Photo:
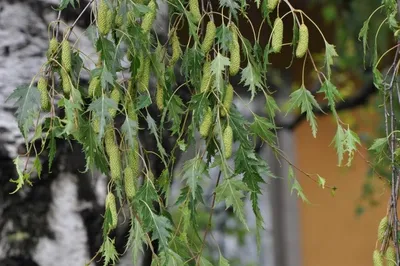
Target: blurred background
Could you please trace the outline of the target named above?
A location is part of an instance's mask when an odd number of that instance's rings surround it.
[[[367,54],[364,68],[363,47],[357,37],[365,19],[379,6],[381,1],[371,0],[315,0],[291,1],[296,8],[302,8],[320,28],[328,41],[336,46],[338,54],[332,76],[344,99],[338,106],[342,120],[349,124],[360,135],[363,145],[356,154],[351,167],[337,167],[337,156],[332,143],[336,128],[333,118],[328,115],[318,115],[318,138],[313,138],[307,121],[296,112],[285,115],[285,104],[291,91],[300,87],[302,60],[295,60],[290,68],[292,48],[286,45],[280,54],[270,56],[271,66],[268,75],[268,85],[283,112],[277,114],[276,122],[281,128],[278,133],[281,147],[295,166],[297,179],[310,203],[304,203],[292,190],[288,177],[288,163],[277,160],[268,147],[260,145],[259,151],[276,177],[266,176],[263,196],[260,200],[266,228],[261,235],[261,251],[257,252],[255,231],[246,232],[228,209],[218,206],[206,252],[212,262],[218,245],[233,265],[298,266],[337,266],[372,265],[372,253],[375,248],[378,222],[385,215],[390,192],[387,182],[387,168],[384,163],[376,164],[367,150],[374,137],[384,135],[382,113],[378,105],[379,96],[372,82],[372,74],[368,67],[370,58]],[[32,186],[27,185],[17,193],[10,194],[16,186],[9,181],[17,176],[13,159],[25,154],[24,141],[16,124],[13,102],[4,102],[16,87],[30,82],[45,61],[45,55],[51,32],[48,27],[49,23],[57,19],[57,12],[53,8],[59,4],[59,0],[1,0],[0,5],[0,266],[50,266],[85,265],[97,252],[101,244],[101,228],[107,177],[96,172],[84,173],[84,157],[77,143],[58,142],[56,158],[50,171],[45,157],[41,158],[44,170],[41,177],[32,176]],[[90,55],[95,55],[95,49],[84,31],[91,23],[90,13],[86,12],[78,22],[70,41],[75,43],[75,47]],[[316,28],[308,23],[310,30],[310,49],[318,66],[323,66],[324,43]],[[165,37],[168,23],[168,12],[164,1],[158,1],[160,14],[154,27],[154,33]],[[81,0],[78,9],[69,8],[61,13],[62,28],[72,24],[88,2]],[[117,237],[116,245],[119,252],[123,253],[129,224],[121,222],[115,233]],[[306,64],[306,86],[314,93],[320,89],[310,63]],[[384,29],[379,33],[378,50],[380,54],[391,47],[391,35]],[[252,0],[248,13],[257,31],[262,19]],[[379,12],[370,20],[370,40],[383,20],[384,14]],[[262,99],[255,99],[252,108],[261,114],[265,112],[267,103]],[[292,35],[290,15],[285,18],[285,41],[290,43]],[[251,40],[252,32],[249,23],[241,21],[240,25],[243,35]],[[324,188],[303,173],[318,174],[326,180]],[[267,43],[272,28],[265,25],[262,29],[262,46]],[[122,256],[118,265],[133,265],[128,252]],[[246,202],[249,224],[255,227],[250,204]],[[393,55],[389,53],[381,67],[387,67]],[[237,84],[236,91],[247,97],[246,90]],[[211,179],[203,191],[212,195]],[[174,182],[172,193],[179,191],[180,182]],[[281,3],[280,14],[285,14],[289,9]],[[246,109],[236,100],[236,105],[246,114]],[[92,264],[103,265],[98,257]],[[204,208],[205,225],[208,210]],[[318,100],[323,104],[323,98],[318,96]],[[212,1],[213,5],[218,6],[218,1]],[[183,28],[181,39],[185,38]],[[140,265],[147,265],[144,260]]]

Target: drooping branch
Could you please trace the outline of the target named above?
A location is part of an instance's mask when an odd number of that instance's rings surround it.
[[[370,79],[364,84],[362,88],[359,89],[358,93],[353,96],[346,99],[340,102],[335,106],[337,111],[350,110],[366,103],[370,98],[373,95],[378,91],[372,81],[372,78],[368,78]],[[279,129],[295,130],[294,129],[301,124],[300,123],[306,119],[306,113],[302,114],[297,116],[292,119],[292,120],[288,122],[276,121],[276,124]],[[322,108],[313,110],[315,115],[323,115],[331,113],[331,107],[326,104],[320,107]]]

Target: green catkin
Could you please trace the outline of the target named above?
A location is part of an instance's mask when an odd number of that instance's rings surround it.
[[[93,98],[98,94],[100,87],[100,80],[98,76],[92,78],[89,84],[88,91],[88,95]]]
[[[120,180],[121,174],[121,161],[120,152],[118,146],[114,144],[114,145],[109,148],[109,157],[110,171],[111,179],[114,181]]]
[[[116,200],[114,195],[112,192],[108,192],[106,199],[106,209],[108,209],[110,211],[111,215],[111,224],[109,225],[111,229],[115,229],[117,226],[118,221],[118,217],[116,205]]]
[[[68,97],[72,89],[72,87],[68,73],[63,69],[61,69],[61,71],[60,75],[62,80],[62,84],[63,90],[65,96]]]
[[[61,59],[61,63],[64,69],[68,72],[70,72],[72,67],[71,58],[71,49],[70,44],[68,40],[63,40],[62,44]]]
[[[267,2],[267,7],[269,11],[273,11],[276,7],[279,2],[279,0],[266,0]]]
[[[116,27],[119,28],[123,25],[123,16],[118,14],[115,16],[115,20],[114,22]]]
[[[201,82],[201,92],[207,92],[211,86],[212,75],[211,68],[211,63],[210,61],[206,61],[203,66],[203,74]]]
[[[199,4],[198,0],[189,0],[189,10],[192,15],[193,19],[193,22],[197,24],[201,19],[202,16],[201,15],[200,11]]]
[[[381,253],[380,254],[379,250],[374,250],[373,255],[373,266],[383,266],[383,257]]]
[[[40,93],[41,102],[41,106],[42,110],[49,111],[50,109],[50,99],[47,88],[48,86],[48,81],[44,77],[40,77],[37,84],[37,87]]]
[[[135,195],[136,194],[135,177],[134,172],[131,167],[129,167],[129,166],[125,168],[124,173],[124,185],[125,193],[128,199],[132,199]]]
[[[96,118],[93,118],[92,123],[92,127],[94,132],[97,134],[100,132],[100,121],[98,117],[94,117]]]
[[[97,23],[99,32],[103,35],[107,35],[110,29],[108,18],[108,13],[109,9],[107,5],[104,0],[100,0],[99,6],[98,8]]]
[[[229,159],[231,157],[232,153],[233,139],[233,135],[232,128],[228,125],[225,129],[223,133],[223,139],[224,151],[225,159]]]
[[[210,21],[207,23],[205,35],[201,48],[201,49],[204,54],[207,54],[213,46],[216,35],[216,27],[214,22],[212,21]]]
[[[47,58],[50,59],[56,52],[59,44],[56,38],[54,37],[50,40],[49,45],[49,47],[47,53]]]
[[[301,24],[299,28],[299,41],[296,50],[296,56],[297,58],[301,58],[304,56],[308,49],[309,38],[309,34],[307,26],[305,24]]]
[[[107,12],[107,31],[110,32],[113,26],[114,17],[114,13],[113,11],[109,9]]]
[[[386,266],[396,266],[396,256],[395,249],[391,246],[389,246],[386,251],[385,254],[385,256]]]
[[[179,39],[177,35],[176,30],[174,30],[174,32],[171,38],[172,54],[169,64],[171,66],[175,65],[176,63],[179,59],[182,53],[182,51],[180,45]]]
[[[114,130],[112,126],[108,124],[105,130],[104,140],[105,142],[105,147],[107,155],[110,156],[111,148],[114,146],[116,146],[115,141]]]
[[[146,57],[141,63],[143,62],[143,67],[141,73],[141,74],[139,77],[138,83],[138,88],[139,92],[143,92],[141,93],[148,91],[148,89],[150,78],[150,58],[148,57]]]
[[[232,30],[232,42],[231,42],[229,47],[230,55],[230,65],[229,69],[231,77],[232,76],[234,76],[239,72],[240,68],[240,60],[241,62],[240,53],[240,46],[239,44],[237,32],[234,30]]]
[[[141,27],[144,32],[149,32],[151,29],[153,24],[156,17],[157,8],[156,4],[154,0],[151,0],[148,4],[149,12],[144,15],[142,22]]]
[[[282,19],[278,17],[278,18],[275,19],[273,31],[272,36],[272,51],[275,53],[279,53],[281,50],[283,41],[283,37],[284,25]]]
[[[212,122],[213,115],[212,110],[209,106],[205,114],[199,130],[200,134],[203,138],[206,138],[208,136],[213,120]]]
[[[379,224],[378,229],[378,240],[382,242],[383,238],[384,239],[386,231],[387,231],[388,225],[388,217],[386,216],[382,218]]]
[[[119,89],[116,87],[115,86],[111,92],[110,97],[117,105],[118,106],[120,99],[121,96],[120,93]],[[109,108],[109,112],[111,117],[114,118],[117,112],[117,109],[111,108]]]
[[[156,93],[156,102],[157,108],[161,111],[163,110],[164,106],[164,90],[162,85],[159,81],[157,84]]]
[[[234,90],[232,85],[230,84],[228,84],[226,88],[225,94],[223,102],[223,107],[221,110],[221,116],[226,116],[226,115],[229,111],[232,104],[234,94]]]

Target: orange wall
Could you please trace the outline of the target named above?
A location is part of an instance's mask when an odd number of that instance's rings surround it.
[[[356,216],[355,211],[361,192],[361,187],[365,178],[367,166],[361,157],[357,155],[351,168],[343,167],[338,169],[336,152],[333,146],[329,147],[336,129],[335,125],[329,117],[319,118],[319,132],[316,140],[312,137],[308,124],[304,123],[296,130],[295,135],[297,150],[297,164],[300,168],[309,173],[317,173],[326,178],[327,184],[338,188],[335,197],[331,196],[329,189],[322,189],[315,183],[303,175],[297,174],[311,205],[299,201],[300,215],[301,253],[303,257],[303,266],[372,266],[372,253],[375,247],[377,227],[380,220],[386,213],[386,205],[389,194],[382,181],[376,179],[376,184],[381,192],[379,199],[379,206],[370,208],[360,217]]]

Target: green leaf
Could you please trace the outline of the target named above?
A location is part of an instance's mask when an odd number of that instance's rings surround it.
[[[168,113],[168,118],[172,125],[171,126],[170,130],[172,131],[171,133],[172,135],[176,134],[180,132],[180,130],[182,119],[182,114],[183,114],[186,107],[182,101],[182,99],[177,95],[173,95],[168,101],[168,107],[167,105]]]
[[[358,36],[358,40],[360,40],[362,37],[363,47],[363,62],[365,66],[365,59],[367,48],[367,44],[368,33],[370,18],[368,18],[363,24],[363,25],[360,31]]]
[[[123,123],[121,127],[121,131],[125,140],[128,144],[128,145],[131,149],[135,149],[135,145],[138,145],[137,141],[137,137],[138,125],[137,121],[135,121],[126,116],[125,122]]]
[[[289,112],[294,108],[296,107],[300,107],[301,113],[306,113],[306,117],[307,121],[309,121],[312,129],[312,133],[315,139],[317,131],[317,124],[315,115],[313,112],[313,107],[317,108],[321,110],[320,107],[314,97],[309,90],[308,90],[302,85],[299,89],[295,91],[290,94],[289,107],[288,113]]]
[[[220,48],[220,49],[223,54],[229,51],[229,48],[231,43],[233,39],[231,30],[227,27],[224,25],[222,25],[217,28],[216,37],[217,43]]]
[[[40,110],[41,105],[40,94],[39,90],[33,86],[28,86],[20,86],[16,88],[8,98],[6,102],[12,99],[16,100],[14,106],[17,107],[16,113],[18,125],[24,137],[26,138],[29,130],[34,124],[34,120],[38,117]]]
[[[344,147],[345,135],[342,126],[338,125],[336,133],[332,142],[334,142],[334,145],[336,149],[338,157],[338,166],[340,166],[343,160],[344,152],[345,154]]]
[[[223,257],[221,253],[220,252],[219,265],[220,266],[230,266],[229,261]]]
[[[159,240],[159,243],[161,250],[167,249],[168,247],[168,241],[171,235],[169,230],[172,230],[172,226],[170,222],[170,220],[163,216],[157,215],[153,213],[152,212],[153,227],[152,232],[153,232],[152,236],[152,240]]]
[[[330,82],[331,81],[327,79],[322,85],[319,91],[317,92],[322,93],[326,94],[324,95],[326,96],[323,98],[328,100],[328,104],[331,108],[332,113],[336,116],[337,115],[336,111],[335,106],[337,99],[342,100],[343,100],[340,93],[337,89],[335,85]]]
[[[292,166],[289,166],[288,171],[288,180],[290,185],[291,183],[291,192],[292,194],[294,190],[296,192],[298,197],[302,199],[303,202],[310,203],[306,196],[305,195],[300,184],[296,178],[295,177],[294,172]]]
[[[182,71],[185,78],[185,80],[190,81],[196,88],[200,88],[201,75],[202,71],[202,64],[203,56],[200,50],[193,47],[192,48],[186,49],[186,51],[183,57],[182,64]]]
[[[34,160],[34,163],[33,164],[37,173],[38,177],[40,178],[42,170],[42,164],[39,158],[39,156],[36,156]]]
[[[180,266],[185,265],[185,263],[180,255],[179,255],[172,250],[170,249],[168,249],[168,250],[160,252],[159,256],[160,258],[160,264],[157,264],[157,266],[159,265],[168,266]]]
[[[102,252],[102,256],[104,257],[104,265],[106,266],[110,264],[110,262],[113,264],[115,264],[118,259],[118,253],[114,245],[115,241],[114,238],[112,241],[108,236],[104,241],[100,249],[100,252]]]
[[[348,154],[348,161],[346,165],[346,166],[350,166],[353,158],[354,158],[354,153],[357,149],[357,144],[361,144],[360,140],[357,134],[348,128],[345,135],[346,136],[345,141],[345,150]]]
[[[354,152],[355,152],[357,148],[357,144],[360,144],[360,140],[357,134],[349,129],[350,128],[345,129],[341,128],[343,127],[339,125],[338,126],[333,142],[335,142],[335,147],[337,151],[338,157],[338,166],[341,166],[343,159],[343,155],[348,152],[348,160],[346,164],[346,166],[350,166],[353,158],[354,158]]]
[[[274,131],[277,128],[270,122],[266,118],[258,116],[259,115],[254,115],[254,122],[251,124],[250,129],[269,145],[272,146],[276,146],[276,135]]]
[[[79,0],[61,0],[60,3],[58,10],[62,10],[66,8],[69,4],[75,9],[75,1],[79,6]]]
[[[11,182],[16,184],[16,189],[12,192],[9,194],[13,194],[15,193],[22,188],[26,181],[29,185],[33,185],[32,184],[29,180],[30,175],[29,174],[24,172],[24,162],[21,161],[19,156],[17,156],[13,161],[17,171],[18,177],[17,179],[10,179],[10,183]]]
[[[280,112],[280,110],[275,100],[272,96],[266,94],[265,96],[266,100],[265,106],[266,112],[270,119],[274,120],[275,119],[276,111]]]
[[[142,94],[138,96],[136,102],[136,110],[139,110],[147,107],[151,105],[152,103],[152,102],[151,98],[149,94]]]
[[[188,160],[184,163],[182,171],[183,173],[183,179],[186,179],[189,187],[192,193],[192,198],[195,199],[196,197],[196,191],[200,182],[201,181],[203,176],[209,176],[208,171],[207,165],[202,159],[200,156],[196,156],[195,158]]]
[[[151,117],[149,113],[148,112],[146,119],[146,120],[148,124],[148,129],[150,130],[151,134],[153,134],[156,140],[158,150],[160,153],[161,158],[164,164],[167,165],[166,161],[165,163],[165,158],[167,155],[167,154],[163,146],[159,135],[158,132],[157,126],[154,119]]]
[[[103,137],[105,125],[110,121],[112,120],[112,118],[109,112],[110,109],[118,109],[118,107],[115,101],[107,97],[106,98],[104,94],[99,98],[92,102],[89,106],[87,110],[93,112],[94,116],[98,118],[99,120],[99,129],[98,138],[99,140]]]
[[[81,106],[77,103],[73,101],[63,98],[58,102],[58,106],[60,107],[64,107],[65,113],[65,117],[64,121],[66,122],[64,128],[63,133],[67,134],[68,135],[76,133],[78,130],[78,126],[76,125],[77,115],[78,111],[82,110]]]
[[[333,57],[337,57],[338,55],[335,49],[335,46],[325,41],[325,66],[327,70],[327,75],[328,79],[330,79],[331,73],[331,67],[333,64]]]
[[[237,12],[240,7],[238,3],[237,4],[238,0],[219,0],[220,7],[223,8],[228,8],[230,13],[235,17],[237,17]]]
[[[244,86],[248,86],[251,93],[251,97],[250,101],[253,101],[254,97],[255,96],[257,92],[256,88],[262,89],[263,87],[260,70],[256,67],[255,67],[249,62],[248,61],[248,65],[243,69],[240,83],[244,82]]]
[[[139,258],[139,252],[144,253],[143,247],[143,243],[146,241],[146,237],[144,232],[140,224],[137,220],[138,219],[134,219],[132,220],[131,221],[131,227],[129,233],[129,238],[126,247],[127,249],[130,248],[132,253],[132,259],[133,265],[137,265]]]
[[[216,193],[216,202],[225,201],[226,208],[233,207],[234,212],[246,228],[248,231],[248,228],[245,217],[244,208],[244,202],[243,200],[244,196],[244,192],[248,191],[246,184],[239,180],[231,178],[225,178],[223,182],[217,186],[215,193]]]
[[[199,265],[202,266],[212,266],[214,265],[203,256],[201,256],[199,261]]]
[[[196,126],[199,126],[206,111],[208,106],[210,106],[210,103],[207,97],[206,93],[198,93],[200,94],[193,95],[189,104],[189,109],[193,111],[193,119]]]
[[[324,189],[325,187],[326,182],[325,178],[324,178],[319,175],[317,175],[318,179],[318,184],[320,187]]]
[[[215,82],[214,84],[216,89],[222,94],[224,86],[224,76],[223,74],[225,70],[225,67],[230,65],[230,59],[224,56],[220,53],[218,53],[214,60],[211,63],[211,72],[215,77]]]
[[[387,147],[387,138],[385,137],[386,138],[381,138],[375,139],[373,143],[369,149],[367,150],[371,150],[376,152],[377,153],[382,153]]]

